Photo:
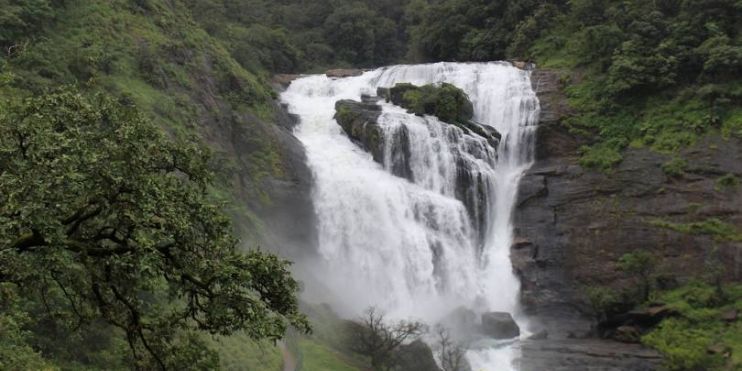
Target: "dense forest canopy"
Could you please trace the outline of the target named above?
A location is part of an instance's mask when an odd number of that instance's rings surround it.
[[[742,1],[736,0],[201,0],[116,0],[101,2],[78,0],[0,0],[0,369],[160,368],[165,369],[209,369],[219,366],[215,350],[207,346],[208,334],[244,333],[249,338],[280,339],[289,324],[306,330],[306,321],[297,308],[297,286],[284,261],[254,249],[241,253],[234,229],[253,229],[255,216],[248,209],[220,207],[218,201],[239,199],[238,204],[267,203],[261,179],[282,176],[281,156],[269,134],[275,117],[270,76],[277,73],[317,72],[332,67],[374,67],[397,63],[456,61],[526,60],[563,72],[573,116],[568,121],[571,131],[588,139],[580,164],[608,171],[622,160],[622,150],[632,145],[678,156],[678,151],[709,131],[742,138]],[[249,174],[238,182],[228,177],[234,164],[183,138],[208,137],[224,127],[245,127],[250,134]],[[235,228],[221,210],[226,208],[238,223]],[[683,159],[678,157],[672,168],[682,172]]]

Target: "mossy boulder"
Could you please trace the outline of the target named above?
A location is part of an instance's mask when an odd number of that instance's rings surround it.
[[[383,134],[382,130],[379,126],[377,120],[381,112],[381,107],[374,104],[369,104],[348,100],[341,100],[336,103],[336,110],[335,119],[349,137],[354,141],[360,144],[371,153],[377,161],[383,160]]]
[[[436,84],[430,84],[419,87],[408,83],[400,83],[391,88],[386,91],[382,90],[386,99],[394,104],[405,108],[418,115],[432,115],[437,117],[443,121],[452,124],[471,120],[473,116],[473,105],[464,91],[451,84],[446,83]]]
[[[489,140],[492,145],[496,147],[501,137],[495,129],[472,121],[474,109],[472,103],[464,91],[451,84],[446,83],[418,86],[408,83],[400,83],[390,88],[381,88],[377,89],[377,95],[384,97],[386,101],[407,109],[411,113],[418,115],[431,115],[446,123],[454,125],[469,133],[473,133]]]
[[[377,121],[382,111],[375,98],[364,96],[361,102],[350,100],[340,100],[335,104],[336,112],[334,117],[348,137],[362,148],[372,154],[374,161],[386,166],[388,161],[393,174],[412,181],[412,171],[410,165],[410,139],[407,127],[401,126],[395,130],[386,134]],[[392,146],[388,149],[389,159],[385,159],[386,145]],[[386,135],[390,136],[389,142],[385,140]]]

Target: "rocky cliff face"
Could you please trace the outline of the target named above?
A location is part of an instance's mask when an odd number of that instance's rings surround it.
[[[296,121],[275,101],[268,118],[261,118],[244,111],[237,111],[217,93],[220,89],[220,83],[205,73],[199,82],[200,89],[190,92],[198,118],[196,126],[201,138],[214,150],[218,162],[225,162],[218,171],[218,176],[231,187],[232,200],[239,205],[229,205],[229,209],[238,211],[233,213],[249,248],[260,246],[277,252],[282,256],[295,260],[316,251],[317,238],[314,211],[311,198],[312,176],[307,166],[303,145],[291,134]]]
[[[739,179],[742,175],[742,141],[712,135],[702,138],[693,146],[679,153],[688,162],[684,172],[669,176],[663,168],[672,157],[641,148],[629,148],[618,168],[606,173],[583,168],[578,163],[578,148],[589,140],[571,134],[561,120],[570,113],[556,71],[536,70],[531,77],[542,106],[537,146],[537,161],[523,179],[515,213],[516,241],[511,252],[514,268],[521,280],[523,309],[549,331],[549,338],[595,337],[594,314],[585,293],[588,286],[599,285],[619,290],[631,284],[631,279],[617,269],[616,262],[623,254],[645,249],[660,259],[658,271],[668,286],[700,276],[712,264],[721,264],[726,280],[739,280],[742,276],[742,243],[699,227],[689,231],[682,227],[714,220],[738,228],[742,223],[742,187],[722,179]],[[544,347],[538,344],[524,348],[525,353],[532,352],[537,360]],[[634,366],[625,369],[637,370],[645,368]],[[643,359],[647,355],[631,353]]]

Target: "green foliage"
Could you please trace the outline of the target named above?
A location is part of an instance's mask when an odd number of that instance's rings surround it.
[[[594,141],[583,152],[582,164],[605,170],[619,163],[621,151],[630,144],[644,145],[661,152],[673,153],[694,143],[696,138],[720,128],[725,136],[742,135],[739,82],[741,69],[739,29],[732,15],[740,12],[739,4],[733,0],[711,1],[645,1],[583,0],[509,3],[456,0],[446,0],[429,5],[421,20],[411,28],[413,48],[423,49],[419,54],[431,59],[472,60],[505,58],[535,59],[540,66],[569,69],[576,78],[568,80],[571,105],[575,113],[568,123],[571,130]],[[498,32],[500,25],[509,25],[514,32]]]
[[[305,371],[316,370],[358,371],[362,369],[348,361],[346,356],[335,350],[325,345],[318,341],[309,339],[300,339],[298,345],[302,361],[301,370],[307,370]]]
[[[541,30],[547,28],[557,11],[558,2],[520,1],[516,2],[500,0],[496,1],[468,0],[442,0],[423,5],[419,2],[414,3],[415,22],[410,26],[411,48],[415,54],[425,60],[444,61],[483,61],[500,60],[509,57],[523,57],[523,55],[507,53],[520,53],[527,49],[529,43],[541,34]]]
[[[49,22],[53,21],[54,15],[50,0],[0,0],[0,46],[3,50],[3,54],[7,53],[11,55],[17,52],[25,46],[22,44],[35,34]]]
[[[688,166],[687,161],[679,157],[674,157],[669,161],[662,165],[662,169],[668,176],[673,177],[677,177],[682,176],[685,172]]]
[[[238,1],[216,0],[190,0],[186,2],[194,17],[207,31],[230,46],[231,53],[242,65],[252,71],[265,70],[273,72],[294,72],[312,70],[328,66],[375,66],[397,62],[405,53],[406,36],[403,10],[407,2],[386,0],[381,1],[359,0],[354,1],[326,0],[309,1],[289,0],[278,2],[267,0],[242,0]]]
[[[411,84],[398,84],[391,88],[389,93],[396,105],[398,104],[416,114],[421,115],[432,115],[437,117],[442,121],[450,123],[464,123],[469,121],[473,115],[473,106],[465,92],[451,84],[445,83],[438,85],[431,84],[418,87]]]
[[[589,146],[584,146],[581,148],[582,156],[580,159],[580,164],[585,167],[603,170],[607,170],[611,168],[622,161],[623,157],[619,149],[607,144],[601,144],[603,145]]]
[[[609,288],[601,286],[591,286],[586,288],[586,294],[595,313],[600,317],[612,312],[622,304],[620,296],[613,290]]]
[[[219,357],[219,368],[226,371],[257,370],[280,371],[283,363],[281,352],[277,345],[269,341],[256,341],[252,339],[246,334],[241,332],[237,332],[229,336],[219,336],[214,338],[208,337],[204,339],[209,347],[218,351]]]
[[[381,17],[361,2],[354,2],[337,7],[327,18],[323,26],[323,32],[328,43],[334,47],[340,59],[351,63],[357,66],[369,66],[385,64],[393,60],[389,57],[394,55],[402,48],[395,38],[395,25],[391,20]]]
[[[335,117],[338,122],[346,122],[350,123],[359,117],[359,114],[348,107],[343,105],[338,107]]]
[[[617,265],[620,270],[631,277],[638,278],[641,290],[640,293],[640,301],[645,301],[649,299],[649,296],[652,289],[652,275],[656,267],[657,259],[653,254],[645,250],[640,250],[622,255],[619,260]]]
[[[658,329],[642,338],[643,343],[661,351],[665,358],[666,366],[669,370],[676,370],[711,369],[718,368],[723,362],[720,356],[708,355],[706,349],[713,344],[713,336],[714,330],[706,328],[700,329],[693,326],[686,320],[672,318],[662,322]]]
[[[742,367],[742,337],[739,336],[742,331],[741,322],[725,323],[722,319],[722,314],[729,311],[742,309],[742,285],[732,284],[724,288],[724,296],[720,296],[716,288],[700,282],[692,282],[677,289],[663,293],[658,300],[679,313],[680,316],[664,320],[658,327],[642,338],[643,343],[659,350],[665,357],[665,366],[671,370],[690,370],[694,369],[717,370],[730,370]],[[711,348],[728,351],[732,357],[726,358],[724,354],[712,353],[707,350]]]
[[[740,185],[740,181],[738,177],[733,174],[729,173],[725,175],[718,178],[716,182],[717,189],[721,190],[732,189],[737,187]]]
[[[3,333],[0,337],[0,369],[7,370],[24,370],[28,369],[41,370],[49,370],[54,369],[31,345],[32,333],[26,329],[33,322],[28,313],[22,311],[17,308],[17,290],[10,284],[0,283],[0,329]]]
[[[288,263],[261,251],[238,252],[229,221],[208,199],[207,189],[212,177],[206,166],[210,157],[204,149],[188,142],[170,140],[132,109],[101,95],[91,100],[69,90],[23,100],[0,115],[0,271],[0,281],[13,286],[24,302],[55,304],[36,313],[41,323],[49,322],[74,333],[101,321],[125,335],[133,364],[145,368],[212,368],[216,363],[216,353],[206,347],[194,331],[225,335],[241,330],[254,339],[280,339],[290,324],[306,330],[307,320],[298,312],[295,294],[299,286],[288,273]]]
[[[725,222],[717,218],[710,218],[702,221],[689,223],[673,223],[662,220],[654,220],[649,223],[655,226],[672,230],[682,233],[701,235],[710,235],[719,240],[724,241],[742,241],[742,232],[735,226]]]

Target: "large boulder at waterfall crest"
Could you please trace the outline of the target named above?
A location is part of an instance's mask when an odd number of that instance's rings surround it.
[[[471,120],[473,116],[473,105],[464,91],[451,84],[446,83],[417,86],[407,83],[400,83],[388,89],[386,96],[387,100],[396,105],[406,108],[412,112],[419,115],[433,115],[445,122],[452,123]]]
[[[446,83],[418,86],[408,83],[399,83],[390,88],[378,88],[377,94],[383,97],[389,102],[404,108],[417,115],[429,115],[437,117],[441,121],[457,126],[469,133],[473,133],[489,140],[495,148],[499,142],[501,136],[494,128],[476,123],[472,121],[474,110],[473,105],[468,96],[464,91],[451,84]]]
[[[482,331],[489,336],[496,339],[508,339],[518,337],[520,334],[520,330],[510,313],[504,312],[490,312],[482,314]]]

